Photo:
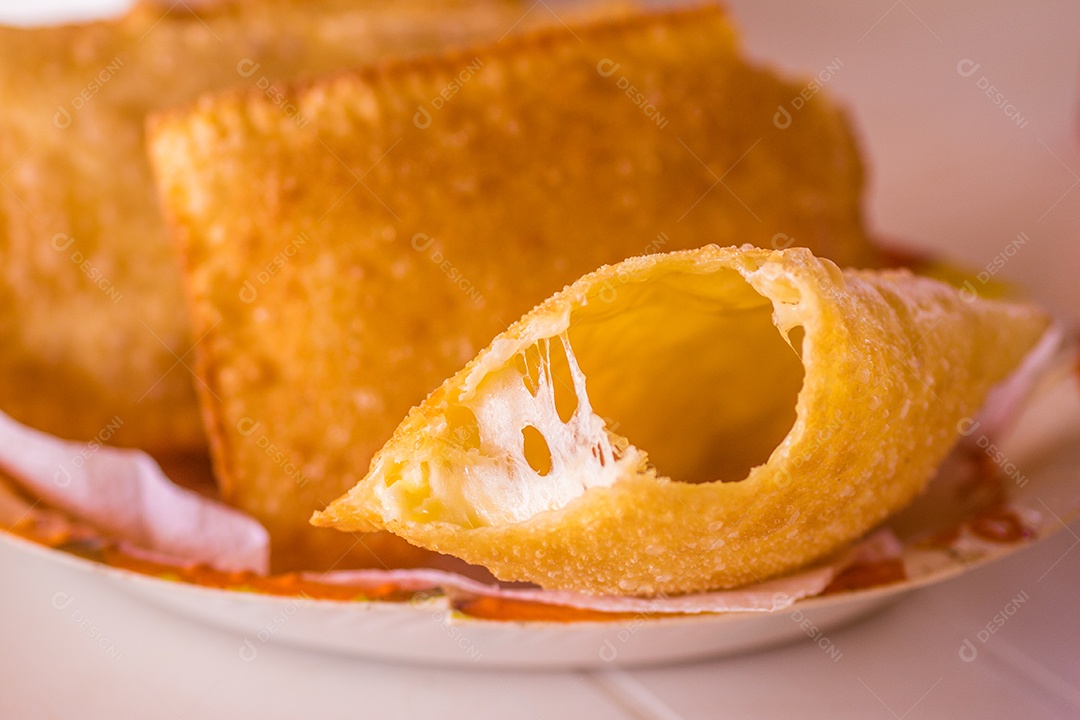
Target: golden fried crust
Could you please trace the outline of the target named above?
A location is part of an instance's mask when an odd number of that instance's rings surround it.
[[[734,587],[793,570],[840,548],[910,501],[921,490],[958,436],[957,423],[978,411],[989,387],[1015,367],[1048,326],[1045,314],[1032,306],[989,300],[964,301],[955,288],[902,271],[844,271],[799,249],[778,251],[713,247],[636,259],[602,268],[544,302],[516,323],[409,415],[374,460],[367,477],[313,521],[346,530],[385,528],[414,543],[485,566],[502,579],[531,581],[548,588],[600,593],[651,595]],[[543,382],[523,376],[530,354],[562,337],[581,370],[576,415],[551,419]],[[720,448],[712,471],[664,451],[681,436]],[[540,428],[550,450],[544,458],[522,446],[522,423]],[[763,409],[762,415],[730,425],[729,418],[751,404]],[[760,433],[773,439],[764,453],[753,442]]]
[[[724,14],[712,8],[548,32],[465,53],[349,73],[292,87],[286,95],[308,122],[299,127],[264,96],[251,92],[205,98],[190,113],[160,116],[151,130],[151,152],[185,262],[199,344],[196,350],[220,473],[231,501],[286,530],[358,482],[373,455],[407,411],[510,322],[555,290],[598,265],[660,249],[695,247],[705,238],[740,238],[768,245],[779,232],[846,263],[859,263],[871,254],[859,219],[860,164],[844,118],[819,95],[809,102],[793,126],[782,131],[771,122],[777,106],[801,88],[740,60]]]
[[[272,94],[280,80],[501,37],[523,16],[518,3],[489,1],[368,3],[351,0],[296,2],[241,1],[200,4],[143,3],[119,21],[27,29],[0,27],[0,244],[0,408],[19,420],[63,437],[139,446],[161,453],[205,447],[192,386],[190,336],[172,244],[167,241],[145,156],[143,125],[147,112],[190,102],[203,92],[238,86]],[[536,14],[518,27],[554,19]]]

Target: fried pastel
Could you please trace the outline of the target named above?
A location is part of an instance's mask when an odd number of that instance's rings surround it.
[[[700,237],[747,238],[761,244],[803,242],[845,264],[863,262],[873,254],[860,222],[861,166],[844,116],[817,94],[787,130],[773,124],[775,108],[801,88],[741,59],[726,17],[714,8],[548,31],[461,54],[350,73],[289,88],[289,97],[308,122],[302,127],[287,121],[267,98],[254,92],[206,98],[191,113],[161,116],[152,130],[151,148],[166,208],[175,222],[199,345],[195,351],[219,476],[231,501],[263,520],[279,538],[303,533],[310,515],[355,484],[403,416],[514,319],[569,282],[603,264],[663,249],[697,247]],[[631,83],[649,101],[645,109],[625,93]]]
[[[1047,328],[1047,316],[1032,306],[989,300],[964,301],[953,287],[901,271],[843,271],[803,249],[708,248],[631,259],[588,275],[526,314],[412,412],[374,459],[366,478],[313,521],[345,530],[387,529],[414,543],[485,566],[502,579],[534,582],[546,588],[624,595],[653,595],[735,587],[797,569],[853,541],[919,493],[958,437],[957,423],[978,411],[989,388],[1018,364]]]
[[[237,0],[198,3],[143,3],[119,20],[58,27],[0,29],[0,258],[0,408],[21,421],[61,437],[141,447],[159,453],[206,448],[189,369],[192,345],[173,245],[167,238],[145,155],[143,125],[148,111],[188,103],[206,91],[243,86],[262,94],[283,123],[302,125],[307,121],[278,89],[283,79],[360,65],[389,56],[398,57],[496,39],[512,29],[557,21],[541,10],[528,13],[517,3],[488,0],[412,0],[385,4],[351,0]]]

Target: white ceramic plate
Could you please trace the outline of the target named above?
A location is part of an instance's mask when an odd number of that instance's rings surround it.
[[[97,574],[117,587],[191,619],[236,633],[243,639],[237,649],[242,660],[254,660],[265,643],[280,643],[358,656],[469,667],[530,668],[577,668],[655,664],[737,653],[794,641],[815,642],[827,653],[835,650],[828,639],[830,631],[864,616],[916,588],[947,579],[1033,544],[980,542],[969,538],[946,550],[908,546],[903,555],[909,579],[889,585],[803,600],[783,611],[671,617],[637,617],[609,622],[507,622],[476,619],[452,612],[445,598],[427,598],[409,603],[338,601],[279,597],[196,586],[116,569],[2,533],[3,540],[19,549],[29,563],[64,563],[72,572]],[[1080,377],[1068,367],[1044,382],[1011,433],[991,450],[975,438],[974,445],[1010,474],[1010,498],[1040,539],[1059,529],[1080,510]]]
[[[640,616],[622,621],[557,623],[478,620],[449,611],[445,598],[427,598],[413,602],[350,602],[282,597],[217,589],[164,580],[112,567],[50,549],[12,535],[0,534],[4,541],[20,549],[28,563],[64,563],[72,572],[97,574],[115,586],[175,612],[241,636],[238,652],[241,659],[254,661],[264,643],[280,643],[356,656],[469,667],[557,669],[658,664],[747,651],[801,639],[818,640],[827,653],[832,648],[826,632],[870,613],[912,587],[909,583],[798,602],[790,611],[775,613],[738,613],[660,618]]]

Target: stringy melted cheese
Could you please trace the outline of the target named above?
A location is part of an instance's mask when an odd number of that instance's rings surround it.
[[[610,486],[620,477],[645,465],[645,454],[608,429],[604,420],[593,411],[586,389],[586,381],[565,332],[557,336],[568,363],[570,387],[558,387],[567,380],[553,371],[550,338],[517,353],[515,360],[487,374],[471,397],[445,412],[445,426],[436,430],[436,436],[449,438],[412,473],[402,466],[379,491],[385,507],[397,509],[402,519],[439,520],[470,527],[520,522],[544,511],[561,508],[592,487]],[[571,392],[577,405],[564,422],[556,396]],[[526,441],[527,433],[533,434],[533,441]]]

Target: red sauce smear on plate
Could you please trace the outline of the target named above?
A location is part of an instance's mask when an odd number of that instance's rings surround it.
[[[987,511],[969,521],[968,526],[972,533],[983,539],[999,543],[1015,543],[1034,538],[1036,534],[1034,530],[1026,526],[1014,512],[1004,507],[998,506]]]
[[[904,563],[902,559],[898,558],[869,563],[855,563],[841,571],[823,591],[821,595],[829,595],[844,592],[859,590],[901,582],[907,579]]]
[[[113,547],[104,547],[101,552],[103,562],[110,566],[165,579],[176,580],[208,587],[237,591],[245,591],[284,597],[300,597],[344,601],[369,601],[406,602],[412,599],[414,592],[404,590],[394,583],[388,582],[373,586],[360,587],[320,582],[303,577],[296,573],[286,573],[263,576],[248,572],[222,572],[202,565],[183,567],[168,565],[133,557]]]
[[[124,552],[90,526],[40,506],[9,531],[35,543],[113,567],[161,579],[232,591],[348,602],[365,601],[410,602],[418,592],[414,588],[406,589],[393,582],[361,587],[319,581],[293,572],[263,576],[248,572],[223,572],[201,565],[177,566],[137,557]],[[998,543],[1020,542],[1034,537],[1035,533],[1003,505],[1005,493],[1001,481],[985,462],[980,462],[980,469],[970,483],[958,489],[962,496],[980,495],[982,509],[920,543],[948,548],[958,539],[964,526],[979,537]],[[627,620],[644,616],[631,613],[606,612],[553,605],[517,599],[467,595],[457,595],[451,598],[452,609],[470,617],[494,621],[587,622]],[[878,562],[853,564],[840,572],[821,594],[827,595],[860,590],[901,582],[907,579],[903,561],[898,558]],[[913,258],[905,258],[907,265],[917,265]],[[441,592],[434,588],[425,592]]]
[[[588,621],[597,622],[631,619],[638,616],[631,613],[614,613],[552,605],[506,598],[495,598],[482,596],[455,599],[452,606],[461,613],[477,618],[504,621],[538,621],[568,623]]]
[[[432,593],[438,590],[421,591],[406,589],[393,582],[361,587],[313,580],[296,573],[282,573],[263,576],[248,572],[223,572],[203,565],[177,566],[136,557],[124,552],[93,529],[51,510],[34,512],[16,526],[5,530],[35,543],[109,566],[160,579],[237,592],[249,592],[276,596],[349,602],[373,601],[403,603],[412,601],[419,592]],[[501,621],[539,621],[568,623],[584,621],[613,621],[636,617],[632,614],[595,611],[506,598],[467,596],[453,599],[452,609],[474,618]]]

